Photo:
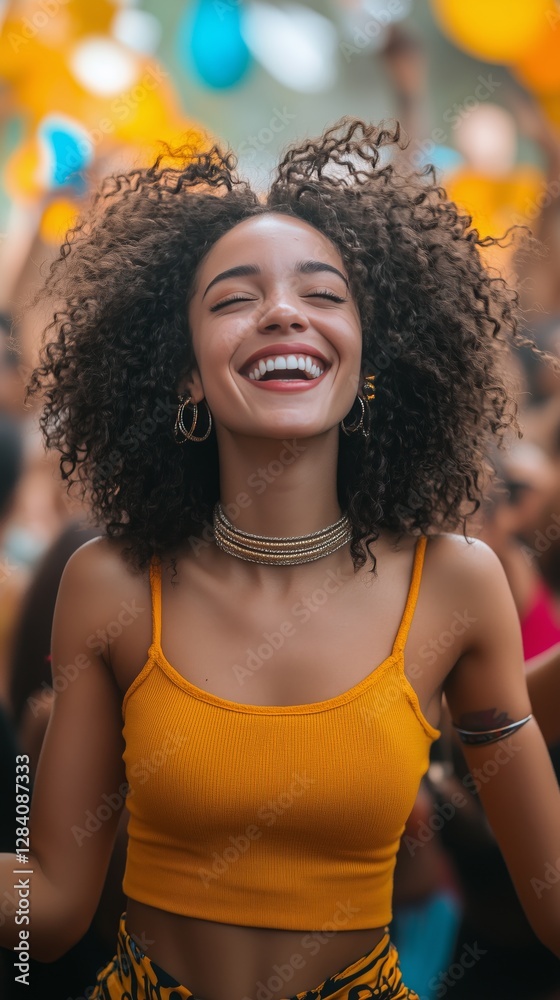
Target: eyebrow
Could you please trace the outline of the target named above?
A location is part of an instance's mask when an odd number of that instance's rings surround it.
[[[262,273],[259,265],[247,264],[230,268],[220,273],[214,277],[207,287],[202,298],[203,299],[211,288],[217,283],[231,278],[258,275]],[[349,284],[347,279],[342,272],[333,266],[324,262],[313,260],[305,260],[297,263],[295,267],[296,273],[311,274],[327,271],[335,274],[340,277],[349,289]]]
[[[300,261],[296,266],[296,271],[300,273],[311,274],[326,271],[333,273],[340,277],[349,289],[349,284],[347,279],[342,272],[333,266],[326,263],[314,260]]]

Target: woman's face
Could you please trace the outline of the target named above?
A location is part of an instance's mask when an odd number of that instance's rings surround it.
[[[314,436],[334,428],[348,413],[360,387],[362,336],[358,310],[349,290],[347,273],[337,248],[313,226],[283,215],[270,213],[240,223],[218,241],[201,264],[189,308],[189,320],[197,369],[188,381],[188,389],[196,402],[205,396],[220,436],[221,428],[252,437]]]

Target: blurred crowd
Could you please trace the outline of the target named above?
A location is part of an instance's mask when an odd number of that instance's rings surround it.
[[[434,1000],[450,992],[453,998],[560,1000],[559,964],[536,939],[525,918],[446,719],[431,764],[406,830],[398,860],[392,933],[400,954],[404,981],[417,990],[422,1000]],[[50,632],[58,585],[66,560],[79,545],[102,532],[89,518],[86,504],[68,496],[58,469],[58,456],[44,453],[36,408],[24,408],[24,388],[40,333],[35,319],[5,301],[0,319],[0,758],[3,780],[0,786],[0,851],[13,851],[12,765],[16,753],[28,754],[35,771],[53,700],[50,667]],[[520,618],[527,672],[549,651],[560,653],[560,377],[527,348],[517,350],[512,360],[523,437],[487,458],[497,472],[485,504],[472,520],[469,533],[483,540],[500,556]],[[500,204],[501,219],[528,224],[541,246],[517,259],[511,253],[504,266],[518,284],[526,332],[544,350],[560,358],[560,182],[560,140],[536,107],[517,93],[507,109],[487,102],[464,117],[463,130],[456,128],[456,146],[470,156],[469,167],[491,186],[514,176],[516,139],[522,134],[538,146],[547,197],[529,219],[516,203]],[[120,885],[124,868],[126,809],[103,893],[91,930],[64,958],[45,966],[33,961],[32,983],[41,995],[80,998],[113,953],[119,915],[125,902]],[[399,117],[411,138],[409,158],[422,149],[429,161],[429,142],[422,131],[425,67],[420,46],[401,32],[395,31],[383,57],[396,97]],[[5,970],[0,966],[0,995],[9,998],[14,987],[6,953]],[[23,268],[16,298],[39,278],[34,266]],[[560,775],[560,746],[549,747],[555,767]],[[10,900],[0,900],[0,921],[10,916]],[[450,192],[461,192],[461,178],[457,174],[449,183]],[[36,262],[40,250],[35,243],[29,258]],[[489,133],[494,144],[489,162]]]

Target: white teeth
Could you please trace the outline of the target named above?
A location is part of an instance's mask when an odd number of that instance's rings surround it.
[[[280,355],[274,358],[262,359],[255,363],[255,366],[249,374],[249,378],[259,381],[267,372],[278,370],[284,370],[288,369],[305,371],[312,379],[318,377],[323,373],[323,369],[314,363],[311,357],[291,355],[285,356]]]

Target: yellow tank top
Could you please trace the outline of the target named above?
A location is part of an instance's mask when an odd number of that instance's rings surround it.
[[[233,924],[294,930],[321,930],[326,925],[346,930],[384,926],[390,922],[394,867],[399,843],[422,777],[428,768],[430,744],[441,734],[423,717],[416,694],[404,672],[404,649],[417,598],[427,538],[417,539],[411,582],[401,623],[390,655],[364,679],[339,696],[311,704],[283,706],[248,705],[230,701],[196,687],[167,662],[161,648],[161,566],[155,558],[150,565],[153,636],[147,662],[124,695],[123,706],[129,840],[123,890],[131,898],[176,914]]]

